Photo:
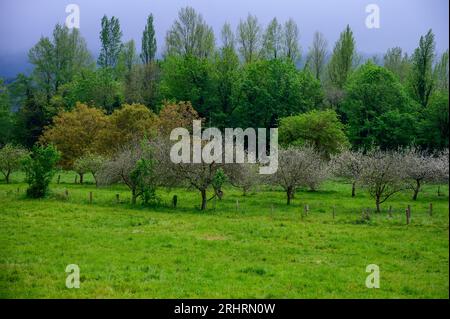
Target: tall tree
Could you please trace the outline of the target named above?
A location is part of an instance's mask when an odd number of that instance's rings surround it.
[[[101,67],[106,68],[111,67],[115,67],[118,61],[119,55],[122,45],[121,41],[122,33],[120,28],[120,24],[119,19],[113,16],[110,20],[105,14],[101,21],[101,33],[100,31],[101,49],[100,54],[98,59],[98,63]]]
[[[434,72],[436,84],[436,89],[443,91],[448,91],[449,87],[449,50],[447,49],[441,56],[439,62],[435,65]]]
[[[38,86],[46,94],[47,104],[55,92],[63,85],[71,81],[75,75],[79,73],[82,69],[92,67],[92,59],[90,54],[87,49],[85,40],[81,36],[79,32],[76,28],[70,30],[65,26],[57,24],[54,29],[52,39],[43,36],[36,45],[29,51],[28,56],[30,63],[34,65],[33,77]]]
[[[410,70],[410,62],[407,53],[403,53],[401,47],[395,47],[387,50],[387,51],[383,58],[384,63],[384,67],[389,70],[397,76],[401,83],[404,83],[407,78],[408,74]]]
[[[225,23],[222,28],[221,33],[222,44],[222,48],[230,49],[234,51],[235,47],[235,43],[236,41],[235,36],[231,29],[231,27],[229,23]]]
[[[327,47],[327,42],[322,33],[315,31],[312,45],[309,50],[307,58],[307,66],[312,72],[316,79],[320,80],[324,70],[325,66],[325,62]]]
[[[133,66],[138,63],[138,57],[136,53],[135,43],[133,39],[123,44],[122,48],[119,55],[118,64],[122,70],[125,74],[130,72],[131,71]]]
[[[181,8],[178,14],[178,20],[175,21],[166,35],[166,54],[169,55],[194,56],[203,58],[211,56],[214,50],[215,42],[214,34],[212,29],[203,19],[202,15],[197,13],[192,7]]]
[[[153,22],[153,16],[151,13],[147,18],[147,23],[143,32],[142,39],[142,52],[140,56],[144,64],[148,64],[154,60],[157,49],[157,45],[155,36],[155,32]]]
[[[282,26],[278,22],[276,18],[273,18],[266,29],[263,37],[262,52],[262,56],[268,59],[275,59],[281,57],[282,35]]]
[[[239,50],[243,59],[247,63],[254,61],[257,57],[260,50],[261,40],[261,29],[259,25],[258,21],[256,17],[249,14],[244,22],[242,19],[239,23],[237,30],[237,40],[239,44]]]
[[[432,68],[435,55],[435,46],[434,35],[431,29],[430,29],[425,36],[421,36],[419,43],[419,47],[415,49],[412,59],[412,69],[409,80],[410,88],[413,98],[425,108],[427,106],[435,85],[434,81]]]
[[[332,84],[337,88],[342,89],[347,80],[347,79],[353,68],[354,64],[354,60],[356,57],[355,41],[353,35],[353,33],[348,24],[346,28],[340,35],[340,39],[336,42],[328,67],[328,72],[329,78]]]
[[[283,35],[283,39],[284,43],[283,46],[284,56],[291,60],[295,63],[296,61],[300,59],[299,35],[299,30],[297,25],[293,19],[289,19],[284,26]]]

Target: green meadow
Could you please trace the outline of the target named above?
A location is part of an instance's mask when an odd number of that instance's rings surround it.
[[[281,189],[264,187],[245,197],[238,188],[225,187],[223,201],[209,201],[207,211],[199,211],[200,193],[182,188],[157,190],[162,203],[151,207],[129,204],[130,194],[124,185],[97,189],[88,175],[84,185],[74,183],[75,173],[64,172],[58,185],[55,177],[49,197],[41,200],[26,199],[22,173],[13,175],[11,184],[0,184],[0,298],[449,298],[449,234],[448,185],[441,186],[442,197],[437,195],[437,185],[425,185],[417,201],[412,201],[409,190],[398,194],[382,205],[383,213],[373,213],[374,203],[363,190],[358,190],[356,198],[350,198],[351,185],[343,181],[328,181],[317,193],[299,189],[291,206],[285,205],[285,194]],[[66,288],[66,267],[69,263],[79,265],[81,282],[79,290]],[[365,284],[368,264],[377,264],[380,270],[380,289],[368,289]],[[411,204],[411,223],[406,226],[405,209]],[[175,193],[178,197],[177,208],[171,207],[171,200]],[[370,208],[369,219],[362,217],[362,211]],[[428,209],[431,202],[434,206],[431,217]],[[309,208],[308,214],[303,213],[306,204]],[[88,197],[92,191],[92,204]],[[392,205],[392,214],[387,213]]]

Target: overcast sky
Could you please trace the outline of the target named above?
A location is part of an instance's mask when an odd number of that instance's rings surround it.
[[[67,4],[74,3],[80,6],[80,31],[87,41],[89,49],[96,54],[99,49],[99,39],[100,21],[103,14],[117,16],[120,20],[124,41],[134,38],[139,50],[142,32],[148,14],[153,12],[158,44],[158,52],[161,53],[164,45],[164,35],[177,16],[177,12],[180,8],[188,5],[194,7],[214,29],[216,35],[220,35],[220,30],[224,22],[230,22],[235,29],[240,18],[245,18],[249,12],[255,15],[264,26],[275,15],[281,23],[291,17],[297,22],[300,30],[300,43],[304,53],[310,44],[314,31],[321,31],[328,40],[330,49],[347,23],[354,31],[358,51],[365,53],[380,53],[393,46],[399,46],[410,53],[417,45],[419,37],[432,28],[436,36],[437,50],[441,52],[448,48],[449,28],[449,0],[268,0],[89,0],[0,0],[0,55],[26,52],[42,35],[49,36],[56,22],[64,23],[66,17],[65,8]],[[365,27],[366,5],[376,3],[380,8],[380,29],[369,29]]]

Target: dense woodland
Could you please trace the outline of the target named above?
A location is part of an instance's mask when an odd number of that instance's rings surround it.
[[[281,23],[275,18],[264,28],[252,14],[241,20],[235,32],[229,24],[224,24],[219,37],[195,9],[188,7],[180,10],[177,18],[168,32],[164,44],[156,43],[153,16],[149,14],[141,40],[142,52],[137,52],[134,40],[123,42],[119,18],[104,16],[101,21],[101,51],[97,61],[93,59],[79,30],[56,24],[51,37],[42,37],[29,52],[29,61],[35,67],[30,75],[19,74],[11,83],[0,82],[0,145],[5,153],[19,157],[34,146],[34,157],[23,164],[29,173],[27,179],[46,180],[44,168],[40,173],[36,159],[40,156],[47,165],[59,164],[63,169],[74,169],[82,175],[87,172],[96,173],[107,159],[113,158],[102,170],[102,184],[122,180],[133,191],[133,197],[152,198],[148,187],[142,187],[143,180],[154,179],[155,163],[144,160],[145,147],[137,152],[129,148],[140,139],[168,135],[174,127],[189,127],[194,119],[202,119],[205,127],[279,127],[281,145],[287,149],[280,153],[281,170],[272,179],[287,181],[282,175],[284,170],[309,171],[304,167],[293,167],[307,163],[315,163],[313,182],[308,176],[294,177],[291,184],[282,186],[287,192],[288,203],[299,185],[307,184],[313,189],[326,175],[319,158],[327,163],[331,159],[343,176],[351,177],[353,172],[344,172],[337,156],[366,156],[365,167],[373,167],[377,159],[382,159],[378,171],[381,175],[387,162],[401,163],[410,156],[417,168],[424,169],[433,158],[439,158],[439,165],[440,173],[428,168],[429,176],[409,179],[442,181],[448,172],[442,174],[442,158],[448,159],[449,132],[448,87],[448,50],[441,55],[436,54],[432,29],[418,40],[418,46],[410,56],[397,47],[387,50],[382,61],[375,58],[364,61],[359,54],[351,28],[347,25],[334,45],[329,44],[320,32],[315,32],[313,42],[303,55],[299,27],[293,19]],[[176,172],[202,193],[202,209],[206,203],[206,190],[211,184],[219,197],[225,173],[234,181],[244,183],[252,168],[224,172],[217,167],[197,185],[204,168],[166,167],[158,172]],[[407,149],[400,159],[390,152],[400,148]],[[155,58],[158,47],[163,47],[163,59]],[[377,209],[383,197],[375,191]],[[404,181],[407,173],[387,183]],[[388,165],[387,170],[394,174],[398,165]],[[37,148],[36,145],[54,145],[48,148]],[[118,174],[127,168],[128,176]],[[422,164],[416,162],[421,158],[427,158]],[[13,143],[24,148],[13,148]]]

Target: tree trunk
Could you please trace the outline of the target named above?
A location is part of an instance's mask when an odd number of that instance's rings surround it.
[[[287,205],[290,205],[291,201],[291,200],[293,197],[293,191],[292,187],[288,187],[286,194],[287,192]]]
[[[417,200],[417,197],[420,190],[420,180],[416,180],[416,187],[414,189],[413,200]]]
[[[356,193],[356,182],[355,180],[352,184],[352,197],[355,197]]]
[[[79,173],[80,179],[80,184],[83,184],[83,178],[84,174],[83,173]]]
[[[133,205],[136,204],[137,199],[136,190],[134,189],[132,189],[132,197],[131,201]]]
[[[8,171],[5,176],[6,185],[7,184],[9,184],[10,180],[10,171]]]
[[[376,212],[379,213],[381,212],[380,207],[380,198],[378,195],[376,198]]]
[[[205,210],[207,205],[207,198],[206,189],[202,189],[201,192],[202,199],[201,210]]]

